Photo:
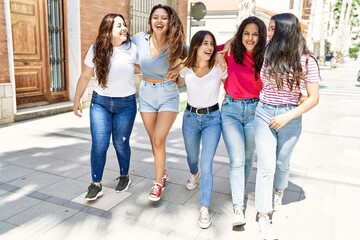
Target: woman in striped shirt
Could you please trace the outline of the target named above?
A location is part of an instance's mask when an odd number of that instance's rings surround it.
[[[319,68],[315,57],[311,55],[306,45],[306,41],[301,34],[300,24],[296,16],[290,13],[284,13],[271,17],[275,22],[275,31],[271,41],[266,49],[264,61],[260,75],[263,83],[263,87],[260,93],[260,100],[255,113],[254,127],[255,141],[258,159],[255,196],[255,200],[260,230],[264,239],[277,239],[272,229],[272,223],[268,215],[273,211],[272,201],[273,197],[273,188],[282,195],[283,191],[287,187],[290,169],[290,162],[291,154],[301,134],[302,120],[301,115],[314,107],[318,103],[319,97]],[[307,97],[301,105],[298,105],[299,98],[302,86],[306,86]]]

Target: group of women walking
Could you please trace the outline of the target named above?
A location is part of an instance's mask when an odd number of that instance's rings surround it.
[[[233,209],[233,226],[246,224],[244,198],[247,181],[252,170],[254,153],[256,148],[257,164],[255,202],[260,230],[264,239],[278,239],[272,228],[271,213],[280,208],[283,195],[288,183],[291,154],[301,133],[301,115],[315,106],[319,98],[319,70],[316,59],[309,51],[302,35],[299,21],[293,14],[287,13],[274,15],[271,19],[267,37],[265,24],[258,17],[249,17],[242,22],[233,38],[224,45],[217,45],[215,37],[211,32],[203,30],[196,33],[191,39],[190,46],[186,46],[184,31],[180,20],[174,9],[165,5],[155,5],[152,10],[149,19],[150,31],[135,34],[131,39],[124,18],[121,14],[108,14],[102,20],[96,41],[89,49],[85,58],[85,66],[77,85],[73,109],[76,115],[81,116],[82,109],[80,100],[92,76],[95,75],[96,79],[90,107],[90,125],[92,140],[90,161],[92,181],[85,199],[94,201],[103,194],[101,182],[111,136],[119,164],[119,181],[115,189],[118,192],[126,191],[131,183],[129,172],[131,150],[129,141],[137,110],[134,81],[134,73],[139,65],[143,77],[139,89],[138,108],[151,143],[155,169],[155,178],[149,194],[149,201],[159,201],[169,178],[166,169],[166,139],[179,111],[179,100],[178,85],[186,85],[188,102],[183,116],[182,130],[190,176],[185,185],[188,190],[195,190],[200,182],[200,203],[198,224],[202,228],[208,228],[211,224],[209,209],[213,184],[212,166],[217,147],[222,133],[229,157],[230,165],[230,180]],[[225,93],[221,108],[219,104],[219,93],[223,82]],[[302,91],[306,92],[306,98],[302,97]]]

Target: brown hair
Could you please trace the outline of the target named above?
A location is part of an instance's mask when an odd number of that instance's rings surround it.
[[[101,87],[106,88],[107,84],[108,76],[110,68],[110,59],[113,53],[113,46],[111,42],[112,37],[112,33],[114,22],[115,17],[120,17],[124,20],[124,25],[127,26],[124,18],[121,14],[111,13],[105,16],[102,20],[98,31],[98,35],[95,42],[93,63],[94,62],[97,79],[98,82]],[[127,39],[126,43],[130,41],[130,36],[127,32]]]
[[[215,64],[216,43],[216,40],[213,34],[209,31],[204,30],[200,30],[192,37],[190,45],[189,54],[187,58],[186,58],[184,62],[184,66],[189,68],[194,67],[197,59],[197,51],[198,49],[202,44],[206,35],[210,35],[212,38],[214,42],[214,51],[211,56],[209,60],[209,66],[210,70]]]
[[[167,40],[168,44],[167,55],[168,61],[170,62],[170,66],[175,63],[178,58],[185,59],[186,55],[184,48],[185,42],[186,42],[185,37],[183,26],[180,19],[177,14],[175,10],[171,7],[166,5],[158,4],[153,7],[150,14],[148,22],[150,26],[150,30],[149,32],[151,35],[152,31],[151,25],[151,21],[153,13],[158,9],[164,9],[167,13],[169,17],[169,28],[167,34]]]

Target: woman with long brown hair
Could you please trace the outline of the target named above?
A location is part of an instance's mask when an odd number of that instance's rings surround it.
[[[263,239],[278,239],[272,227],[272,221],[269,216],[273,211],[273,194],[282,193],[287,188],[290,170],[290,161],[292,153],[301,134],[302,124],[302,115],[316,106],[319,100],[319,69],[316,58],[310,52],[302,35],[299,21],[296,16],[290,13],[282,13],[271,17],[275,22],[275,30],[271,40],[266,49],[263,65],[260,74],[263,85],[260,95],[260,100],[255,111],[254,128],[255,143],[258,157],[255,196],[255,206],[258,213],[258,220]],[[299,106],[299,97],[302,87],[306,87],[307,97]]]
[[[84,61],[85,65],[77,84],[74,101],[73,110],[76,116],[82,117],[82,112],[81,99],[91,78],[95,75],[96,79],[91,101],[90,110],[90,126],[92,141],[90,162],[92,182],[84,199],[91,200],[95,200],[103,194],[102,186],[101,182],[106,161],[106,155],[109,145],[111,135],[118,160],[119,166],[119,181],[115,189],[119,193],[127,190],[131,182],[131,180],[128,174],[129,169],[131,152],[129,142],[136,114],[136,104],[134,78],[134,69],[135,65],[138,61],[137,50],[136,46],[131,43],[126,23],[124,17],[120,14],[111,14],[106,15],[101,22],[95,44],[91,45],[85,57]]]
[[[184,68],[180,71],[180,75],[178,79],[178,84],[183,86],[186,82],[188,103],[185,111],[183,117],[182,131],[187,155],[187,160],[191,175],[186,184],[187,190],[193,190],[197,187],[197,183],[200,178],[201,189],[199,218],[198,223],[201,228],[208,228],[211,224],[211,220],[208,207],[210,205],[213,186],[213,173],[212,169],[213,161],[221,135],[221,116],[218,103],[220,87],[222,82],[227,76],[227,71],[223,71],[215,64],[216,46],[216,41],[214,36],[210,31],[199,31],[193,36],[190,44],[189,55],[183,64]]]
[[[150,201],[158,201],[161,197],[161,195],[166,186],[166,181],[168,177],[166,170],[166,139],[179,111],[179,94],[174,77],[166,75],[169,70],[177,65],[185,58],[186,52],[184,48],[185,42],[185,36],[182,24],[177,14],[174,9],[168,6],[159,4],[153,7],[149,18],[150,32],[140,32],[132,37],[132,41],[137,45],[139,54],[140,66],[143,77],[139,90],[139,109],[143,122],[151,143],[155,166],[155,179],[149,195]]]

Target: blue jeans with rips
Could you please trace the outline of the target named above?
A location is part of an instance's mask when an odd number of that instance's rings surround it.
[[[295,146],[300,136],[302,128],[302,116],[293,119],[284,126],[278,130],[276,130],[269,128],[269,124],[272,118],[280,114],[285,113],[293,109],[298,106],[288,104],[278,105],[272,105],[259,102],[255,114],[254,127],[255,141],[258,159],[257,166],[256,186],[255,191],[255,202],[256,208],[259,213],[268,213],[272,211],[273,186],[277,189],[283,190],[288,186],[288,182],[290,170],[290,159]]]
[[[185,110],[183,117],[182,131],[187,155],[187,160],[191,174],[196,174],[199,170],[198,168],[200,160],[200,173],[201,175],[200,180],[201,202],[201,206],[209,206],[210,204],[213,185],[213,176],[212,167],[213,161],[221,135],[221,115],[219,110],[214,111],[206,114],[199,115],[196,113]],[[201,143],[201,154],[200,151],[200,141]]]
[[[94,90],[92,97],[90,108],[90,127],[92,140],[91,153],[91,174],[93,182],[101,182],[106,161],[106,155],[110,142],[110,138],[112,135],[113,146],[115,148],[120,170],[120,175],[127,175],[129,170],[131,151],[129,142],[137,110],[135,94],[125,97],[108,97],[99,95]]]
[[[244,209],[244,190],[252,169],[255,146],[254,135],[254,129],[253,125],[254,121],[255,110],[259,100],[257,98],[249,99],[237,100],[226,94],[221,108],[222,124],[222,133],[229,157],[230,163],[230,180],[232,200],[234,209],[240,210]]]

